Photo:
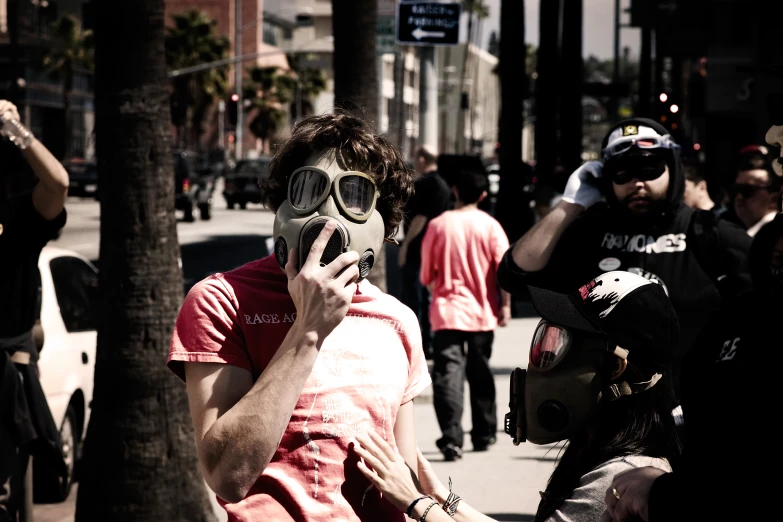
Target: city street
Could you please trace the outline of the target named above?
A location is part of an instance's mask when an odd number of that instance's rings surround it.
[[[432,390],[430,386],[415,402],[416,423],[418,444],[425,456],[431,459],[436,472],[445,484],[451,476],[455,491],[473,506],[501,521],[531,521],[539,501],[539,491],[544,489],[559,451],[557,446],[537,446],[525,443],[516,448],[505,433],[498,433],[498,442],[486,453],[471,453],[468,435],[464,458],[457,462],[444,462],[434,443],[440,435],[432,404]],[[274,215],[258,206],[251,206],[246,210],[227,210],[221,198],[215,202],[213,220],[206,222],[178,223],[178,231],[187,286],[216,271],[227,270],[267,254],[267,241],[271,234]],[[502,431],[503,417],[507,410],[510,372],[516,366],[526,367],[528,344],[538,320],[534,318],[514,319],[508,327],[497,329],[491,362],[495,376],[498,401],[498,429]],[[91,259],[98,259],[99,204],[85,200],[71,200],[68,204],[69,220],[61,237],[49,245],[74,250]],[[35,506],[35,522],[72,522],[75,507],[76,487],[64,504]],[[470,428],[470,413],[466,387],[466,407],[463,423],[467,432]],[[226,520],[224,511],[214,503],[220,521]]]
[[[266,242],[271,237],[274,216],[259,205],[249,205],[246,210],[228,210],[222,195],[222,179],[216,185],[212,219],[208,221],[182,222],[182,213],[178,211],[178,235],[183,263],[183,274],[187,288],[209,274],[232,269],[254,259],[266,256],[272,246]],[[59,239],[49,242],[49,246],[73,250],[94,261],[99,257],[100,211],[98,201],[70,197],[67,206],[68,216],[67,223]]]

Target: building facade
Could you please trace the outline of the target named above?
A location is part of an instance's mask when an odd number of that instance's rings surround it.
[[[442,153],[478,155],[488,158],[494,155],[498,137],[498,125],[500,110],[500,89],[499,78],[496,72],[498,61],[497,57],[473,44],[461,44],[454,46],[437,48],[436,59],[436,68],[439,80],[439,148]]]
[[[70,105],[69,117],[66,123],[64,86],[63,78],[44,68],[41,58],[57,44],[52,33],[52,25],[63,16],[74,16],[84,29],[91,29],[91,2],[80,0],[0,0],[0,98],[8,99],[18,106],[23,121],[37,137],[58,159],[75,158],[93,159],[94,155],[94,116],[93,75],[91,71],[77,65],[74,72],[72,88],[68,94]],[[71,138],[66,145],[67,135]]]
[[[236,37],[238,30],[241,35],[241,55],[257,54],[255,58],[243,61],[240,66],[246,70],[254,65],[261,67],[277,67],[286,72],[289,68],[286,51],[291,45],[293,22],[273,15],[265,19],[265,0],[166,0],[166,24],[171,25],[173,15],[197,9],[216,22],[216,34],[228,37],[231,43],[229,56],[236,57]],[[218,119],[226,117],[218,110],[219,105],[215,104],[208,119],[209,122],[202,138],[201,147],[205,149],[224,148],[230,151],[234,149],[235,128],[228,128],[224,136],[220,136]],[[244,111],[242,156],[253,156],[270,152],[269,143],[264,143],[253,135],[249,130],[248,123],[253,116],[252,112]],[[229,96],[237,91],[234,65],[229,70],[230,91]],[[285,123],[278,133],[282,137],[290,133],[289,118],[285,117]],[[241,2],[241,19],[236,18],[237,1]],[[290,108],[284,107],[286,114]]]

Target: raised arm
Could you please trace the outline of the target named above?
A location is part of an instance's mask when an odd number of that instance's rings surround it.
[[[67,196],[69,181],[67,172],[63,166],[41,142],[33,137],[30,145],[21,150],[23,156],[35,174],[40,180],[33,192],[33,204],[37,212],[47,220],[53,220],[62,212]],[[5,100],[0,100],[0,114],[20,122],[20,116],[15,105]]]

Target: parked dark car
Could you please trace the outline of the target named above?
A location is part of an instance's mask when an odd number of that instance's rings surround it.
[[[212,199],[216,177],[212,171],[204,166],[201,157],[191,151],[175,151],[173,157],[175,180],[175,208],[184,212],[184,221],[193,223],[196,209],[198,209],[202,220],[211,220]]]
[[[63,162],[64,167],[68,173],[69,179],[69,195],[74,197],[91,198],[98,199],[98,178],[96,164],[94,161],[89,161],[78,159],[71,159]]]
[[[241,209],[245,209],[248,203],[261,203],[261,194],[259,182],[267,177],[269,173],[269,165],[271,161],[271,157],[262,157],[254,159],[247,159],[239,160],[234,167],[225,177],[225,184],[223,194],[227,204],[227,209],[232,209],[238,204]]]
[[[234,167],[235,163],[224,149],[217,148],[207,152],[204,156],[204,162],[205,168],[208,168],[216,177],[225,176]]]

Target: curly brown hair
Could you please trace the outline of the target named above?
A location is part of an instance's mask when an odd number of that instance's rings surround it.
[[[375,133],[367,122],[356,114],[340,109],[332,113],[308,117],[300,121],[294,128],[291,136],[280,148],[270,164],[269,177],[260,183],[264,205],[275,212],[286,199],[289,178],[293,171],[305,165],[306,159],[315,153],[328,149],[336,149],[348,168],[366,173],[373,178],[380,193],[376,208],[383,219],[386,237],[394,237],[404,216],[403,209],[413,190],[413,177],[399,150],[383,137]]]

